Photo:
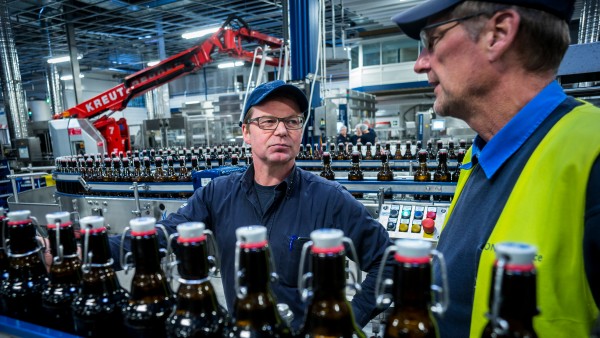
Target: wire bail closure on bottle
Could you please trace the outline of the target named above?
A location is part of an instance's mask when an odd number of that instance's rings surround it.
[[[114,262],[114,258],[109,258],[106,263],[100,264],[96,264],[92,263],[93,257],[93,252],[89,250],[89,237],[94,229],[98,229],[101,231],[105,231],[106,229],[104,225],[104,218],[100,216],[88,216],[80,219],[80,227],[84,234],[84,244],[82,257],[83,257],[82,265],[81,265],[83,273],[89,273],[92,267],[105,267],[112,266]],[[98,226],[99,224],[103,225],[100,227],[94,228],[94,225]]]
[[[206,241],[210,249],[207,251],[215,253],[213,255],[207,255],[207,259],[209,266],[209,276],[204,280],[197,281],[199,284],[211,279],[209,277],[217,277],[219,271],[220,261],[217,244],[213,233],[210,229],[205,229],[201,232],[206,237]],[[171,281],[174,277],[174,273],[175,269],[180,263],[178,259],[175,259],[168,264],[166,272],[168,280]],[[174,255],[172,241],[177,240],[181,237],[179,233],[173,233],[168,238],[168,255],[172,258]],[[181,226],[188,225],[192,226],[193,225],[202,224],[202,228],[204,228],[204,224],[200,222],[188,222],[180,224],[177,228]],[[190,283],[189,279],[184,282]],[[179,278],[180,282],[183,280]]]
[[[389,278],[383,279],[383,273],[390,254],[393,252],[403,251],[410,247],[409,250],[413,250],[411,258],[427,258],[428,262],[423,264],[431,264],[429,260],[429,254],[439,260],[440,271],[442,279],[442,287],[435,284],[431,285],[431,289],[438,297],[434,297],[433,304],[431,307],[431,311],[441,316],[446,312],[449,302],[448,283],[446,265],[444,257],[442,253],[436,250],[431,250],[431,245],[428,241],[413,239],[403,239],[397,241],[386,249],[382,258],[377,276],[375,292],[376,303],[378,307],[383,308],[389,306],[393,300],[392,294],[386,293],[386,288],[393,286],[393,280]]]
[[[309,249],[315,246],[315,238],[324,235],[329,238],[324,239],[330,243],[337,241],[343,248],[343,244],[346,243],[350,249],[351,255],[351,259],[356,263],[356,273],[353,273],[349,268],[345,268],[345,271],[352,280],[347,286],[354,289],[357,293],[361,291],[360,281],[362,280],[362,275],[358,258],[355,248],[351,239],[344,236],[342,231],[338,229],[330,229],[329,228],[314,230],[311,234],[312,240],[305,243],[302,248],[298,275],[298,289],[301,295],[302,300],[305,302],[313,296],[312,286],[308,286],[312,280],[313,276],[312,269],[312,260],[309,261],[309,272],[304,273],[304,269],[306,256]],[[343,252],[345,248],[340,251]]]
[[[135,267],[134,263],[130,262],[130,258],[134,257],[130,251],[125,254],[124,245],[125,239],[127,232],[131,232],[131,227],[127,226],[123,231],[120,242],[119,250],[120,264],[123,269],[125,274],[128,274],[129,270]],[[170,244],[170,241],[167,241],[167,248],[159,248],[159,252],[165,254],[164,262],[161,263],[161,267],[165,272],[170,265],[171,258],[170,254],[172,251]],[[163,232],[165,239],[169,239],[169,234],[164,226],[160,224],[155,224],[153,228],[159,228]]]

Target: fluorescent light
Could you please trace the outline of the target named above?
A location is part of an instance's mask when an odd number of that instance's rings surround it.
[[[161,62],[157,60],[153,61],[151,61],[146,64],[150,67],[157,65],[157,64]]]
[[[60,77],[60,80],[66,81],[74,79],[72,75],[65,75]],[[84,74],[79,73],[79,78],[84,78]]]
[[[198,104],[201,102],[199,101],[189,101],[184,103],[186,104],[184,105],[189,105]]]
[[[191,39],[200,37],[217,32],[219,30],[220,26],[209,28],[208,28],[196,31],[186,33],[182,34],[182,38],[187,39]]]
[[[238,67],[244,65],[244,62],[242,61],[238,61],[234,62],[229,62],[218,64],[218,68],[221,69],[227,68]]]
[[[71,58],[67,54],[67,56],[56,57],[48,59],[47,61],[49,64],[53,64],[66,62],[70,62]],[[83,56],[82,55],[78,55],[77,60],[82,59]]]

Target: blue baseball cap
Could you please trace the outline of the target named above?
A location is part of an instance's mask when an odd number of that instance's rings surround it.
[[[305,114],[308,108],[308,99],[302,90],[293,85],[288,84],[281,80],[276,80],[262,84],[255,88],[249,96],[245,105],[240,122],[240,126],[246,118],[247,113],[251,107],[266,101],[270,98],[277,96],[287,96],[294,99],[298,105],[302,113]]]
[[[418,41],[420,32],[427,24],[427,20],[431,17],[448,10],[466,0],[429,0],[396,15],[391,18],[402,30],[408,36]],[[575,0],[494,0],[489,2],[532,8],[548,12],[564,20],[568,23],[574,11],[574,6]]]

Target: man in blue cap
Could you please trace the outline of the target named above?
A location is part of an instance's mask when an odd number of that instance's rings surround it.
[[[171,232],[175,232],[178,224],[191,221],[202,222],[214,233],[220,251],[222,281],[228,307],[232,311],[236,295],[235,288],[234,257],[236,240],[235,231],[238,227],[253,225],[263,225],[267,227],[269,244],[280,281],[271,285],[279,302],[288,304],[294,315],[293,327],[297,328],[302,324],[306,305],[301,300],[297,283],[301,250],[313,230],[321,228],[338,228],[353,241],[357,251],[361,269],[368,273],[362,285],[364,291],[354,296],[352,303],[357,324],[363,326],[379,312],[376,307],[374,292],[379,263],[387,246],[391,245],[387,232],[349,192],[338,183],[326,180],[295,165],[295,158],[299,151],[308,102],[304,93],[296,87],[281,81],[272,81],[256,87],[250,95],[242,112],[242,131],[245,142],[251,146],[253,163],[246,172],[219,177],[197,190],[184,206],[160,222]],[[118,245],[110,245],[114,256],[118,258]],[[118,237],[114,239],[114,244],[118,244]],[[127,241],[125,249],[129,250]]]
[[[441,337],[480,337],[487,320],[495,244],[502,242],[524,242],[537,247],[537,309],[522,304],[522,312],[509,314],[509,326],[516,316],[534,316],[533,325],[539,337],[588,337],[600,303],[600,202],[600,109],[584,101],[567,96],[554,78],[569,43],[568,23],[574,10],[574,0],[498,0],[494,1],[430,0],[397,15],[392,18],[408,37],[421,40],[423,49],[414,66],[416,73],[426,74],[436,96],[434,110],[438,115],[462,118],[478,133],[473,145],[466,154],[456,192],[437,247],[445,256],[448,269],[450,305],[446,314],[437,320]],[[436,264],[435,280],[441,282],[440,269]]]

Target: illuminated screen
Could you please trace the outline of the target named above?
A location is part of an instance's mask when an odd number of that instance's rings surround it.
[[[435,130],[437,131],[446,129],[445,122],[446,122],[445,119],[432,119],[431,122],[431,130]]]

